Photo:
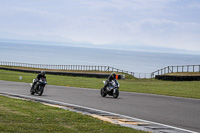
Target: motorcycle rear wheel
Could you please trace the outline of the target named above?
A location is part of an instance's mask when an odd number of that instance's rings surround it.
[[[119,94],[119,90],[117,89],[116,89],[114,94],[113,92],[113,97],[116,98],[118,98]]]
[[[105,97],[107,94],[103,89],[102,87],[100,92],[102,97]]]

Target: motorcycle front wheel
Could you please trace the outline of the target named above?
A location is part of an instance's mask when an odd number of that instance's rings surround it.
[[[113,92],[113,97],[116,98],[118,98],[119,94],[119,90],[117,89],[116,89],[114,94]]]
[[[103,89],[102,87],[100,92],[102,97],[105,97],[107,94]]]
[[[30,94],[32,95],[36,94],[35,93],[32,89],[31,87],[30,92]]]
[[[38,90],[38,94],[40,97],[43,93],[44,87],[43,86],[39,86]]]

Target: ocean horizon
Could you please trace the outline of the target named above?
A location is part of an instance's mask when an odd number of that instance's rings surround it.
[[[80,65],[103,66],[108,66],[136,73],[151,73],[157,70],[168,66],[189,65],[200,65],[199,60],[200,62],[200,55],[196,54],[191,54],[169,53],[150,52],[144,51],[134,51],[122,50],[106,49],[83,47],[63,46],[51,45],[45,44],[47,45],[38,44],[7,42],[0,42],[0,61],[15,62],[38,64],[66,65]]]

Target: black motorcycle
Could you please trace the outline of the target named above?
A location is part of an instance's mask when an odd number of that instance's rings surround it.
[[[119,95],[119,83],[114,82],[116,81],[111,81],[110,83],[109,81],[107,88],[106,86],[105,91],[103,87],[100,92],[102,97],[104,97],[108,94],[110,96],[114,96],[112,97],[117,98]],[[103,81],[104,84],[106,84],[106,81]]]
[[[40,96],[43,94],[44,88],[47,83],[46,79],[44,78],[40,78],[40,80],[34,85],[33,90],[31,89],[30,91],[31,95],[34,95],[35,93],[39,95]],[[34,81],[36,79],[33,79],[33,83]],[[32,88],[32,83],[30,84],[31,86]]]

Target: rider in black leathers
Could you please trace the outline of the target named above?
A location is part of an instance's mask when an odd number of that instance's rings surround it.
[[[110,83],[113,79],[117,85],[118,83],[116,77],[116,73],[112,73],[107,79],[104,87],[103,88],[104,91],[106,91],[106,87],[109,85],[109,81]]]
[[[41,78],[45,78],[46,80],[45,71],[42,70],[41,73],[38,74],[33,83],[31,89],[32,92],[34,87],[34,86],[40,79]]]

